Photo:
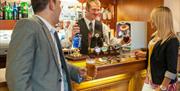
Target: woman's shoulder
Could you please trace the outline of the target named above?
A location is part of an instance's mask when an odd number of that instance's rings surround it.
[[[179,42],[178,38],[175,36],[171,37],[170,36],[169,41],[172,41]]]
[[[179,41],[177,37],[175,36],[171,37],[165,42],[170,45],[172,44],[175,44],[179,45]]]

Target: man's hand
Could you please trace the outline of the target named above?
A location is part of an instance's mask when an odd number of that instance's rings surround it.
[[[85,77],[87,74],[87,69],[85,68],[79,68],[79,73],[81,77]]]
[[[137,50],[134,52],[136,57],[141,57],[142,58],[146,57],[146,52],[144,52],[140,50]]]
[[[164,91],[160,89],[161,88],[159,87],[154,90],[156,91]]]

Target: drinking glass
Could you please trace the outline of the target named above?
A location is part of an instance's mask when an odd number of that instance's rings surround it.
[[[88,57],[86,60],[87,76],[87,80],[91,80],[95,78],[96,76],[97,71],[95,70],[97,70],[95,64],[95,60],[92,58]]]

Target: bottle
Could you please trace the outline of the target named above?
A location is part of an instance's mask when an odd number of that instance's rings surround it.
[[[22,2],[20,3],[21,11],[21,17],[24,18],[28,18],[28,3],[26,2]]]
[[[13,18],[14,20],[18,20],[19,19],[18,14],[18,10],[16,2],[14,2],[13,9]]]
[[[19,4],[17,7],[18,11],[17,14],[18,20],[22,18],[21,10],[21,6]]]
[[[6,0],[3,8],[3,20],[8,20],[8,6]]]
[[[9,2],[8,4],[8,8],[7,6],[8,10],[7,8],[8,16],[8,20],[12,20],[13,18],[13,11],[12,6]]]
[[[81,44],[81,34],[78,33],[77,32],[73,38],[73,48],[80,48]]]

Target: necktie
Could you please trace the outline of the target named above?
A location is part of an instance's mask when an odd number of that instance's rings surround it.
[[[89,24],[89,31],[92,32],[93,32],[93,26],[91,21]]]
[[[89,27],[88,40],[88,44],[90,48],[91,46],[91,41],[93,29],[92,22],[89,23]]]
[[[64,70],[66,74],[66,77],[68,85],[69,91],[71,91],[71,86],[70,79],[69,75],[70,76],[68,72],[67,66],[65,61],[64,54],[63,54],[61,45],[57,32],[55,32],[54,35],[57,45],[58,48],[61,61],[62,67]]]

